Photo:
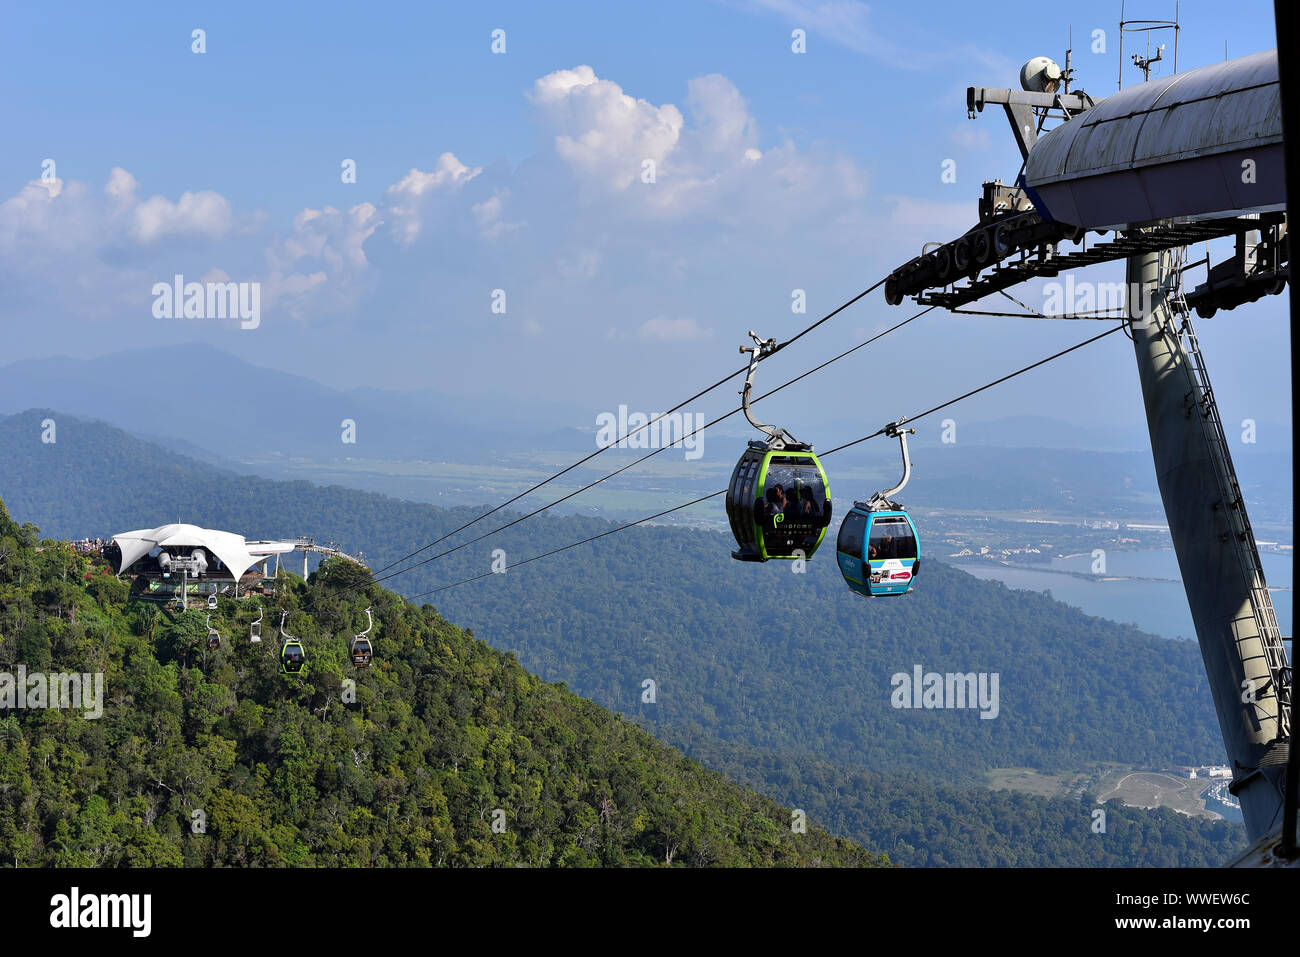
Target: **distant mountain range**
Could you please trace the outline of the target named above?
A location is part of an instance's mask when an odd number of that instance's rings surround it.
[[[430,391],[346,390],[257,366],[208,345],[133,350],[95,359],[24,360],[0,367],[0,415],[40,408],[105,421],[186,457],[233,472],[289,480],[315,476],[388,495],[452,505],[470,502],[475,482],[462,489],[419,462],[518,466],[520,480],[556,460],[567,462],[596,449],[595,419],[590,412],[538,401],[525,406],[489,395],[455,399]],[[911,442],[916,469],[906,499],[917,508],[977,511],[1038,510],[1079,517],[1118,516],[1157,520],[1161,509],[1146,437],[1141,431],[1085,427],[1042,416],[1027,414],[983,423],[959,418],[945,443],[942,420],[923,422]],[[1242,483],[1260,520],[1274,529],[1291,518],[1289,427],[1262,424],[1260,445],[1233,445]],[[699,495],[708,469],[722,480],[749,434],[729,419],[707,432],[706,457],[693,469],[670,468],[652,482],[636,471],[614,478],[606,489],[650,487]],[[898,473],[897,446],[877,440],[847,449],[829,464],[835,496],[847,502],[894,481]],[[624,464],[641,451],[615,451],[569,477],[590,482],[609,463]],[[828,422],[817,437],[820,447],[855,435],[862,423]],[[622,497],[623,508],[608,506],[605,514],[625,516],[638,507],[636,496]],[[588,511],[586,502],[561,505],[559,512]],[[346,423],[354,423],[355,444],[344,442]],[[677,453],[666,453],[655,462],[668,464]],[[847,470],[859,470],[853,481],[840,478]]]
[[[480,454],[505,441],[508,449],[594,448],[595,411],[537,398],[524,403],[484,394],[460,398],[430,390],[341,389],[300,376],[254,365],[213,346],[194,344],[131,350],[92,359],[58,357],[22,360],[0,366],[0,414],[12,414],[32,408],[56,408],[64,412],[109,421],[133,432],[193,446],[234,460],[275,451],[289,455],[419,458],[432,453],[445,460],[453,442],[468,446],[457,451]],[[983,421],[956,416],[955,438],[958,445],[1121,452],[1148,450],[1148,437],[1140,422],[1117,427],[1084,426],[1033,413]],[[1259,432],[1269,437],[1269,452],[1290,453],[1290,425],[1284,422],[1260,422]],[[944,446],[942,419],[928,420],[911,442],[918,447]],[[857,419],[827,420],[820,441],[850,433],[864,425]],[[735,438],[751,435],[740,417],[715,426],[714,433]],[[340,443],[341,421],[347,417],[358,422],[358,441],[352,449]]]
[[[56,358],[18,361],[0,368],[0,413],[15,413],[32,408],[56,408],[66,413],[108,421],[202,459],[222,458],[233,462],[275,455],[330,460],[346,457],[472,461],[537,442],[537,428],[546,424],[547,405],[533,404],[526,408],[488,397],[456,398],[429,392],[386,391],[369,388],[341,390],[302,377],[255,366],[211,346],[188,345],[128,351],[96,359]],[[344,420],[355,422],[355,443],[344,443]]]

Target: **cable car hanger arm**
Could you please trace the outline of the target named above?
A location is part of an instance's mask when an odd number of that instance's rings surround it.
[[[891,422],[882,429],[880,433],[890,437],[897,437],[900,442],[904,471],[901,479],[897,485],[889,489],[875,493],[869,501],[872,506],[886,506],[898,509],[902,507],[892,501],[892,497],[902,491],[909,481],[912,469],[912,465],[907,446],[906,434],[915,434],[915,428],[905,429],[899,427],[908,420],[905,415],[896,422]]]
[[[767,444],[770,448],[779,449],[802,445],[784,429],[759,422],[752,413],[751,402],[753,382],[759,362],[764,358],[777,352],[782,346],[773,338],[762,339],[751,329],[748,334],[754,342],[754,346],[741,346],[738,351],[751,354],[744,386],[741,392],[743,411],[750,424],[769,437]]]

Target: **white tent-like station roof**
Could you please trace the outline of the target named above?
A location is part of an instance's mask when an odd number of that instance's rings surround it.
[[[200,546],[217,557],[233,577],[237,579],[251,567],[268,555],[293,551],[293,542],[260,542],[248,543],[243,536],[228,532],[202,528],[188,524],[171,523],[152,529],[126,532],[115,535],[113,539],[122,552],[118,575],[156,548],[192,549]]]

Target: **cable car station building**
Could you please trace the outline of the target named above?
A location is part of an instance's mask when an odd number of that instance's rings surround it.
[[[191,591],[200,594],[214,595],[233,586],[236,599],[242,584],[246,592],[262,588],[274,578],[268,564],[274,557],[278,570],[279,556],[295,551],[299,544],[289,541],[246,541],[244,537],[233,533],[185,524],[174,523],[153,528],[120,533],[113,536],[110,555],[116,562],[118,576],[129,575],[135,579],[134,591],[158,598],[184,598]]]

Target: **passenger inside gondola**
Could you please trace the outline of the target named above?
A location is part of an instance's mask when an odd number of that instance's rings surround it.
[[[765,509],[765,516],[772,518],[779,514],[783,514],[787,504],[784,488],[778,483],[767,490],[767,503]]]
[[[873,523],[869,548],[869,557],[874,560],[882,560],[895,557],[892,538],[890,534],[890,526],[879,519]]]
[[[867,557],[872,560],[901,559],[916,558],[916,542],[906,521],[900,518],[877,518],[872,525]]]

